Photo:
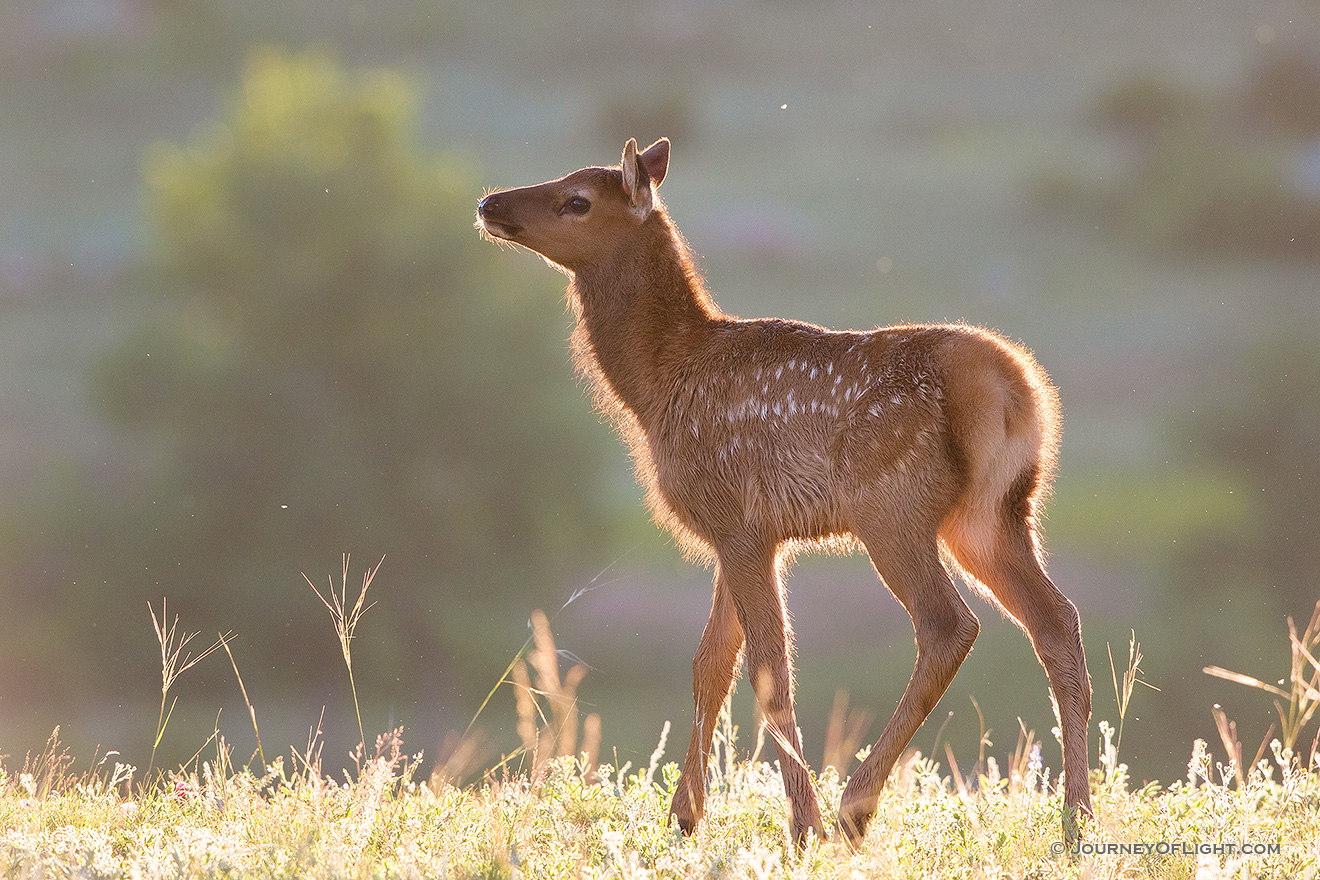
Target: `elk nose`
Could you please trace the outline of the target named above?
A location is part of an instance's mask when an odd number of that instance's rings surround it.
[[[478,215],[484,218],[490,217],[494,214],[498,213],[503,204],[503,200],[499,194],[491,194],[482,199],[479,203],[478,208]]]

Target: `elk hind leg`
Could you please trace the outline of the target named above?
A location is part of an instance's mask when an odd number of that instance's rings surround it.
[[[1065,782],[1064,838],[1070,844],[1076,840],[1078,813],[1091,814],[1087,737],[1091,706],[1091,686],[1081,639],[1080,620],[1076,607],[1060,592],[1045,571],[1035,529],[1034,509],[1038,478],[1033,468],[1017,478],[999,504],[962,505],[947,519],[941,535],[950,554],[978,588],[1024,630],[1048,676],[1062,734]]]

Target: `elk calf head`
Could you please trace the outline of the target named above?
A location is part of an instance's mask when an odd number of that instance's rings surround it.
[[[589,167],[539,185],[493,192],[479,201],[477,227],[492,239],[516,243],[537,252],[555,265],[573,271],[582,266],[600,261],[606,251],[627,240],[629,229],[639,226],[650,217],[658,199],[653,190],[665,179],[671,144],[663,138],[639,154],[635,140],[628,140],[619,168]]]

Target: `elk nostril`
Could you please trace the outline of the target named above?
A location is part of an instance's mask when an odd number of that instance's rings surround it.
[[[498,195],[492,194],[482,199],[479,203],[478,208],[478,212],[480,216],[485,217],[498,210],[502,202]]]

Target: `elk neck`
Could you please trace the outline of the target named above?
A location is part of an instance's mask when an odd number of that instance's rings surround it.
[[[710,341],[718,325],[728,320],[713,303],[692,260],[689,248],[659,204],[645,222],[625,236],[601,259],[575,270],[572,285],[578,309],[580,342],[589,350],[578,352],[591,358],[612,395],[639,420],[644,428],[665,411],[670,394],[686,369]]]

